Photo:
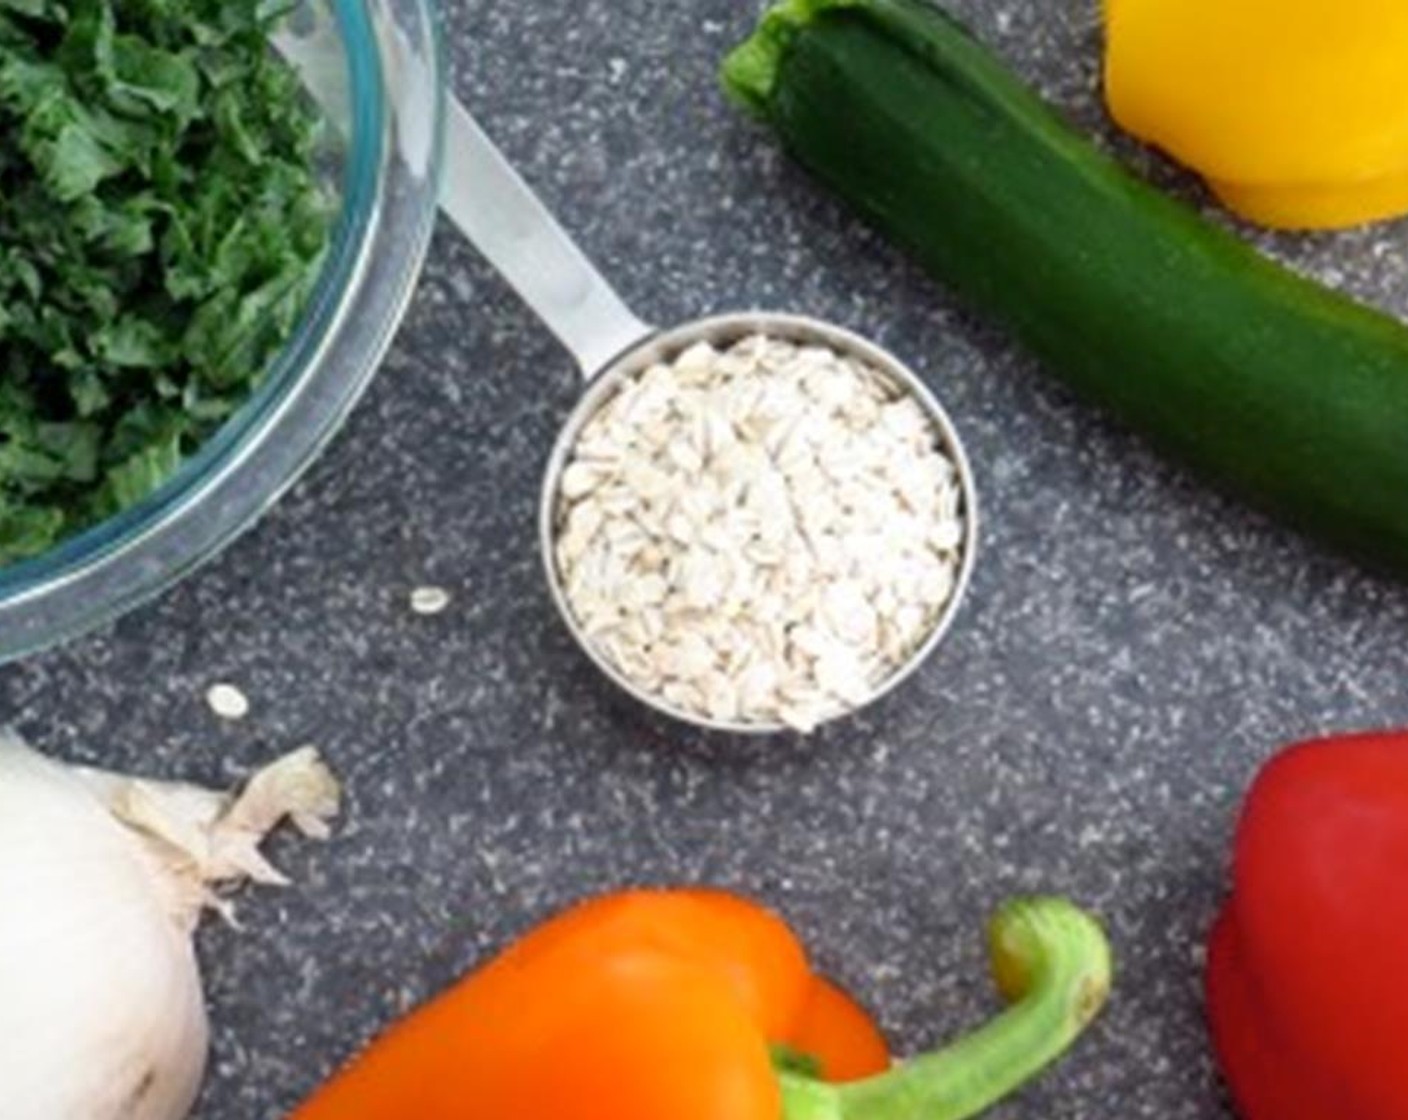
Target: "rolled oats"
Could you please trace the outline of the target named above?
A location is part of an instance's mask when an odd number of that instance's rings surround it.
[[[723,722],[784,723],[804,731],[873,697],[926,639],[954,594],[968,533],[957,470],[920,401],[876,371],[826,348],[754,335],[722,351],[702,342],[624,384],[584,425],[558,486],[554,555],[569,608],[596,649],[634,684],[683,712]]]

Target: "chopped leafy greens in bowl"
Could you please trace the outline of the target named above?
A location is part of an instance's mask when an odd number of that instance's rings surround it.
[[[279,499],[328,443],[368,384],[406,311],[438,213],[444,105],[438,24],[430,0],[0,0],[0,607],[0,663],[87,631],[146,600],[212,556]]]
[[[256,0],[0,0],[0,294],[0,565],[41,553],[57,541],[136,503],[152,492],[245,401],[295,327],[318,276],[337,204],[315,168],[322,121],[291,68],[267,46],[272,15]]]

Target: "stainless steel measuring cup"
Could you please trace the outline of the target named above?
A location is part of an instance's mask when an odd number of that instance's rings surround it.
[[[443,209],[571,352],[589,385],[561,431],[548,462],[540,504],[540,545],[552,598],[571,633],[604,674],[643,703],[680,720],[713,729],[739,733],[768,733],[784,730],[778,723],[717,721],[677,707],[642,688],[623,674],[584,632],[567,599],[554,555],[559,518],[559,482],[581,429],[623,383],[702,341],[722,348],[749,335],[762,334],[782,340],[825,347],[860,360],[909,395],[924,409],[957,471],[967,529],[955,588],[927,637],[867,700],[876,700],[911,675],[948,633],[968,586],[976,554],[977,504],[970,464],[951,421],[925,385],[898,358],[854,333],[820,320],[798,315],[752,311],[707,317],[663,331],[643,322],[627,307],[461,104],[448,105]]]
[[[585,633],[567,599],[555,557],[559,482],[579,433],[595,412],[618,388],[656,362],[671,359],[699,341],[721,346],[758,333],[797,344],[818,344],[862,362],[916,402],[927,415],[957,473],[966,528],[963,550],[953,590],[925,639],[866,700],[872,703],[911,675],[946,635],[967,591],[976,555],[978,512],[971,467],[952,423],[924,384],[895,356],[853,333],[818,319],[796,315],[753,311],[704,318],[663,331],[636,318],[460,103],[447,95],[441,208],[572,353],[590,386],[564,426],[550,457],[540,503],[540,545],[551,593],[562,618],[582,648],[608,677],[643,703],[684,722],[729,732],[768,733],[785,729],[777,723],[720,721],[677,707],[626,678]],[[275,32],[273,45],[294,64],[317,101],[336,108],[342,91],[335,77],[338,49],[331,27],[314,28],[301,36]],[[396,29],[389,29],[384,64],[396,71],[395,89],[432,81],[423,61],[411,50],[399,50]],[[427,127],[412,114],[400,113],[402,128]]]

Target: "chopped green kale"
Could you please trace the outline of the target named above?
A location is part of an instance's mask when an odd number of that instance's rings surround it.
[[[269,0],[0,0],[0,566],[34,554],[148,496],[247,399],[297,322],[322,263],[333,205],[316,172],[321,120],[290,67],[269,49]]]

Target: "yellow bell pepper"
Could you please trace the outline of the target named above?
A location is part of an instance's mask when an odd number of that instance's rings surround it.
[[[1277,228],[1338,228],[1408,213],[1408,0],[1107,0],[1106,98],[1119,125],[1200,172],[1227,206],[1251,220]]]

